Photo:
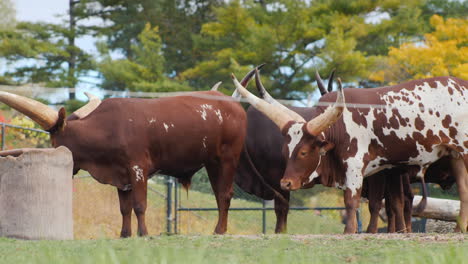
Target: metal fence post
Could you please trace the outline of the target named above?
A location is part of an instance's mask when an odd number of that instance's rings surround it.
[[[426,230],[427,218],[421,218],[421,227],[420,231],[423,233],[426,233]],[[430,195],[429,190],[430,192],[429,188],[429,184],[427,183],[425,183],[425,185],[427,192],[427,196],[429,197]],[[423,191],[421,188],[420,195],[423,195]]]
[[[1,134],[2,132],[2,138],[1,149],[4,150],[5,148],[5,125],[6,124],[2,123]]]
[[[360,209],[359,207],[356,211],[357,225],[358,231],[357,229],[358,233],[362,233],[362,223],[360,213]]]
[[[167,233],[171,233],[172,231],[171,224],[172,226],[172,179],[170,176],[166,176],[167,188]]]
[[[175,197],[174,202],[175,206],[174,213],[174,233],[177,234],[178,232],[178,216],[179,198],[179,184],[177,183],[174,184],[175,190]]]
[[[266,234],[266,204],[265,200],[262,200],[262,233],[265,234]]]

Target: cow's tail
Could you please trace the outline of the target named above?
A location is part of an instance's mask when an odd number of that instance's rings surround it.
[[[422,194],[422,198],[418,205],[414,208],[414,214],[416,214],[417,215],[422,213],[426,207],[427,203],[427,188],[425,182],[424,177],[419,178],[421,179]]]
[[[274,193],[275,197],[276,197],[286,204],[289,204],[289,201],[284,198],[284,196],[273,188],[270,184],[267,183],[263,177],[258,171],[253,163],[249,154],[247,150],[247,146],[245,144],[243,150],[247,160],[251,168],[253,169],[254,173],[261,182],[270,190]]]

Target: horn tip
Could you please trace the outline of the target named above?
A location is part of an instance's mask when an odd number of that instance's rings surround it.
[[[263,63],[259,65],[255,68],[257,69],[261,69],[264,65],[265,67],[266,63]]]

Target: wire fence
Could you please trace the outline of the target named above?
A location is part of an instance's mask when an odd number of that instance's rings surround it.
[[[156,210],[150,225],[155,225],[154,229],[156,233],[201,234],[212,234],[218,218],[216,202],[207,177],[205,169],[203,169],[193,177],[192,188],[187,192],[183,190],[175,178],[157,174],[149,180],[148,191],[149,211]],[[288,234],[333,233],[341,233],[344,227],[344,210],[342,193],[339,189],[317,186],[311,189],[292,192],[290,199],[290,208],[288,216]],[[228,232],[234,234],[270,234],[274,232],[276,222],[276,218],[272,201],[263,200],[247,193],[235,184],[229,215]],[[50,143],[36,140],[25,140],[29,139],[36,139],[44,136],[48,137],[48,132],[39,129],[31,128],[0,122],[1,130],[1,150],[16,148],[33,147],[48,147]],[[78,213],[78,217],[89,212],[85,199],[94,196],[89,194],[90,187],[83,188],[82,193],[78,193],[79,198],[74,206],[78,208],[84,206],[82,213]],[[361,203],[361,207],[358,211],[358,227],[360,233],[368,222],[370,217],[367,208],[367,203]],[[455,186],[445,192],[436,186],[433,190],[437,197],[456,197],[457,192]],[[413,231],[425,232],[425,218],[413,225]],[[79,174],[75,179],[77,188],[82,185],[81,180],[92,177],[87,174]],[[102,206],[116,214],[118,213],[118,205],[112,205],[103,204]],[[99,224],[99,220],[95,215],[92,220],[93,224]],[[102,186],[94,180],[85,184]],[[117,221],[114,225],[117,229],[121,224]],[[20,136],[19,131],[23,131],[26,135]],[[79,233],[74,237],[80,237]]]
[[[181,185],[172,177],[160,175],[156,175],[150,179],[148,186],[149,203],[154,203],[155,210],[165,211],[156,221],[160,227],[156,228],[162,232],[185,234],[209,234],[213,232],[218,218],[217,205],[205,170],[203,169],[194,176],[191,190],[186,192],[181,189]],[[314,233],[325,232],[340,233],[343,229],[342,217],[344,208],[342,204],[342,197],[339,190],[329,188],[325,191],[314,193],[309,198],[307,194],[292,193],[291,200],[291,205],[288,217],[288,233]],[[266,201],[245,192],[235,184],[229,215],[229,232],[235,234],[245,234],[274,233],[276,219],[272,201]],[[48,140],[38,142],[37,138],[48,137],[49,133],[41,129],[31,128],[0,122],[1,130],[1,150],[17,148],[36,147],[50,147]],[[75,177],[77,188],[83,185],[82,180],[90,177],[90,175],[82,173]],[[82,203],[85,198],[93,195],[81,195],[79,199]],[[361,217],[358,217],[359,225],[362,228]],[[80,191],[87,191],[87,187]],[[76,207],[82,207],[78,203]],[[116,206],[113,210],[118,211]],[[160,208],[164,205],[165,209]]]

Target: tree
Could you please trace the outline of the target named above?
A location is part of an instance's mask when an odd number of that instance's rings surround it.
[[[64,25],[40,23],[19,22],[14,29],[4,30],[0,31],[0,56],[6,59],[9,64],[14,65],[13,70],[5,72],[6,77],[11,77],[15,79],[17,83],[42,83],[49,87],[69,87],[74,88],[78,82],[79,77],[85,75],[94,68],[94,63],[91,55],[76,46],[75,39],[87,33],[78,26],[74,14],[74,7],[78,1],[70,0],[69,20]],[[70,100],[75,98],[74,92],[70,92]]]
[[[66,36],[69,32],[68,29],[60,25],[40,23],[19,22],[14,30],[1,32],[0,47],[0,56],[4,58],[10,63],[16,63],[14,69],[6,73],[6,76],[14,77],[18,83],[43,83],[49,87],[74,87],[80,74],[84,74],[93,67],[92,57],[77,47],[68,45]],[[74,75],[70,77],[68,73],[70,68],[63,65],[70,61],[74,55],[75,65]]]
[[[171,76],[177,75],[184,70],[194,65],[199,58],[198,51],[194,50],[192,36],[199,33],[203,24],[214,19],[212,8],[224,4],[224,0],[80,0],[77,16],[83,19],[88,18],[97,18],[103,21],[102,25],[89,26],[88,29],[93,31],[95,35],[104,37],[109,50],[119,52],[128,59],[134,60],[136,55],[133,51],[132,45],[139,41],[138,36],[143,30],[147,23],[158,27],[160,36],[163,43],[162,50],[165,58],[164,73]]]
[[[347,79],[355,79],[366,76],[369,63],[365,54],[357,49],[358,40],[367,34],[368,26],[363,19],[363,15],[377,8],[373,1],[302,1],[282,0],[280,1],[261,1],[260,3],[232,1],[227,5],[215,9],[217,21],[204,24],[200,35],[195,38],[195,47],[202,51],[199,63],[181,74],[194,87],[206,87],[205,77],[222,80],[229,81],[228,73],[263,63],[268,63],[262,70],[264,81],[273,95],[282,98],[296,99],[305,97],[303,92],[308,93],[312,90],[310,86],[316,69],[328,74],[331,68],[337,67],[340,76]]]
[[[437,14],[431,17],[430,22],[435,31],[425,34],[425,38],[423,43],[403,43],[399,48],[391,47],[387,58],[382,63],[382,69],[375,72],[371,77],[373,80],[385,83],[396,83],[407,80],[450,75],[464,79],[468,79],[468,19],[459,19],[449,18],[445,20]]]
[[[0,0],[0,30],[2,30],[14,27],[14,26],[16,22],[15,15],[16,15],[16,11],[11,1],[12,0]]]
[[[190,90],[189,87],[180,82],[172,80],[164,75],[164,57],[162,54],[162,42],[158,32],[158,27],[152,27],[148,23],[140,34],[136,43],[131,46],[131,51],[133,55],[134,59],[127,58],[119,59],[112,59],[106,44],[102,43],[100,47],[101,53],[106,54],[104,59],[99,64],[99,69],[104,79],[102,86],[103,88],[117,90],[125,90],[151,92],[162,92],[186,90]]]

